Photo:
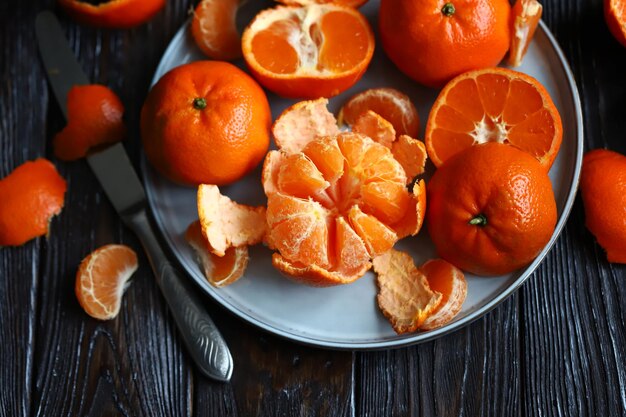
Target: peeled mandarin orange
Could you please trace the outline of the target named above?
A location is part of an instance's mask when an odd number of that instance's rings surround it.
[[[563,131],[559,113],[545,88],[535,79],[523,73],[503,68],[491,68],[465,73],[450,81],[441,92],[435,102],[428,119],[425,142],[430,159],[438,167],[454,155],[471,146],[482,143],[495,142],[513,146],[535,157],[546,169],[550,168],[557,155],[561,144]]]
[[[397,226],[412,235],[418,232],[424,212],[418,201],[424,189],[417,187],[412,195],[406,188],[406,174],[389,149],[360,134],[342,133],[335,136],[321,137],[308,142],[300,152],[270,151],[266,158],[263,171],[263,187],[268,198],[267,215],[268,234],[267,240],[270,247],[278,252],[272,257],[275,266],[298,281],[319,286],[345,284],[360,278],[370,267],[370,259],[390,249],[398,239]]]
[[[622,0],[604,0],[604,14],[607,25],[610,31],[617,41],[626,47],[626,1]]]
[[[81,306],[90,316],[100,320],[108,320],[116,317],[120,309],[122,296],[127,286],[128,281],[138,266],[137,255],[132,249],[124,245],[111,244],[102,247],[89,254],[81,263],[76,276],[75,293]]]
[[[400,70],[418,82],[431,87],[440,87],[451,79],[467,71],[495,66],[503,59],[510,45],[510,7],[509,0],[420,0],[381,0],[379,15],[379,29],[384,50],[389,57]]]
[[[509,65],[516,67],[520,66],[529,46],[541,18],[542,12],[542,5],[536,0],[517,0],[512,10],[513,16],[511,27],[511,44],[509,52],[508,61]]]
[[[68,161],[85,157],[88,151],[96,146],[114,143],[122,140],[126,134],[126,128],[122,119],[124,111],[123,104],[117,95],[104,85],[84,85],[71,87],[67,97],[68,122],[65,128],[54,137],[54,153],[57,158]]]
[[[157,82],[149,93],[141,110],[141,137],[146,155],[151,164],[162,174],[174,182],[190,185],[209,184],[222,185],[229,184],[243,177],[262,161],[269,146],[271,119],[270,107],[265,94],[261,87],[246,73],[229,63],[217,61],[198,61],[176,67],[167,73]]]
[[[349,88],[359,80],[366,70],[374,52],[374,35],[366,19],[355,9],[337,4],[329,3],[320,5],[316,4],[299,7],[280,6],[260,12],[245,30],[242,37],[242,47],[244,58],[251,72],[260,83],[269,90],[284,97],[305,98],[332,97]]]
[[[199,48],[210,58],[217,60],[232,60],[241,57],[241,39],[236,27],[236,12],[242,0],[202,0],[197,6],[194,12],[191,27],[191,32],[194,39]]]
[[[66,181],[61,177],[52,163],[45,159],[40,158],[34,161],[27,162],[19,166],[7,176],[0,180],[0,246],[18,246],[36,237],[48,234],[50,221],[56,215],[60,213],[64,205],[64,197],[67,187]]]
[[[507,274],[530,263],[550,241],[557,221],[557,208],[551,182],[546,170],[535,158],[516,148],[499,143],[488,143],[470,147],[452,157],[437,169],[428,184],[428,201],[426,221],[429,233],[439,256],[464,271],[486,276]]]
[[[626,156],[609,150],[600,149],[587,152],[583,159],[580,187],[585,211],[586,225],[606,252],[609,262],[626,263]]]
[[[419,130],[419,119],[418,112],[408,96],[398,90],[391,88],[374,88],[360,92],[349,99],[342,107],[338,115],[338,123],[353,126],[361,115],[370,110],[379,115],[390,123],[398,135],[407,135],[411,137],[417,137]]]

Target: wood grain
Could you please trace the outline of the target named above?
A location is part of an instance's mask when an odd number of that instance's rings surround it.
[[[435,341],[397,350],[359,354],[356,366],[358,375],[356,396],[357,416],[520,416],[521,391],[518,294],[515,294],[491,313],[465,328]]]
[[[577,200],[565,230],[538,270],[516,294],[482,319],[457,332],[430,343],[388,351],[356,353],[321,350],[294,344],[254,328],[207,300],[208,309],[223,332],[235,358],[235,370],[231,384],[213,383],[197,373],[189,361],[137,240],[122,225],[84,161],[69,163],[54,161],[69,185],[64,212],[52,222],[51,238],[35,240],[19,248],[0,248],[0,416],[405,416],[515,416],[626,415],[626,266],[607,264],[603,251],[585,229],[582,205]],[[35,13],[46,8],[57,11],[73,48],[91,80],[113,87],[125,103],[129,137],[125,145],[136,166],[139,160],[139,112],[157,64],[172,35],[186,19],[192,0],[173,0],[149,23],[133,30],[111,31],[80,26],[66,19],[53,0],[38,0],[30,2],[0,2],[0,178],[28,159],[44,155],[53,160],[50,150],[51,137],[64,126],[63,116],[49,93],[37,52],[33,28]],[[544,0],[544,18],[568,58],[582,96],[586,149],[606,147],[626,154],[626,50],[612,38],[603,21],[601,0]],[[73,295],[74,274],[79,261],[94,248],[109,242],[127,243],[140,254],[140,266],[124,299],[120,317],[108,323],[98,322],[84,315]]]
[[[604,254],[584,226],[584,215],[581,201],[577,200],[565,230],[535,275],[523,288],[521,295],[523,316],[520,322],[522,338],[524,415],[532,416],[589,415],[626,415],[626,331],[625,327],[626,266],[608,264]],[[626,145],[623,132],[626,127],[626,51],[612,37],[605,26],[601,1],[580,1],[554,0],[545,9],[544,18],[554,33],[571,65],[581,94],[585,127],[585,149],[606,147],[626,154]]]

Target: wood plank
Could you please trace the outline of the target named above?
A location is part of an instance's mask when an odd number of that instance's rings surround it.
[[[353,366],[354,356],[352,352],[324,350],[299,345],[265,333],[214,306],[209,309],[213,317],[219,318],[219,325],[235,359],[235,366],[231,384],[227,385],[210,381],[196,373],[195,396],[195,415],[208,417],[224,415],[259,416],[354,416],[353,396],[354,376]]]
[[[34,32],[22,30],[21,22],[31,19],[33,15],[13,2],[3,2],[0,7],[0,102],[0,179],[24,162],[45,155],[45,112],[40,109],[45,100],[39,93],[46,88],[44,76],[38,67],[33,68],[31,56],[37,53],[34,41]],[[34,365],[35,321],[35,312],[37,308],[37,278],[40,265],[39,253],[46,238],[40,238],[29,242],[22,246],[0,248],[0,341],[0,416],[30,416]],[[52,221],[52,231],[58,230],[58,222]]]
[[[624,325],[626,317],[626,289],[623,284],[626,277],[626,266],[608,264],[603,252],[585,228],[582,204],[578,198],[565,230],[533,279],[523,289],[521,296],[523,308],[522,324],[525,415],[624,415],[626,411],[626,330]],[[582,98],[585,127],[585,149],[604,147],[626,153],[624,138],[626,99],[626,51],[610,35],[603,19],[601,1],[553,0],[547,3],[544,16],[548,25],[553,31],[573,69]]]
[[[488,315],[465,328],[435,341],[401,349],[378,352],[360,353],[357,358],[357,390],[356,395],[357,415],[378,416],[505,416],[520,415],[521,389],[519,366],[520,350],[518,340],[518,297],[516,293]]]
[[[125,229],[84,161],[57,164],[69,183],[66,206],[58,221],[58,229],[51,236],[43,254],[45,259],[41,273],[36,353],[36,381],[32,415],[55,416],[151,415],[186,416],[191,414],[192,379],[190,369],[173,321],[158,290],[148,263],[136,238]],[[187,2],[171,2],[150,24],[126,31],[110,31],[79,26],[62,16],[62,21],[72,45],[87,74],[93,81],[107,85],[120,94],[126,108],[125,119],[129,127],[129,137],[125,144],[136,163],[139,154],[138,115],[149,86],[150,77],[172,33],[185,18]],[[80,260],[92,250],[106,243],[125,243],[134,248],[140,256],[140,267],[124,297],[120,316],[108,322],[99,322],[88,317],[80,308],[73,293],[74,275]],[[65,124],[53,98],[49,96],[48,139]],[[30,62],[37,62],[38,57],[33,55]]]

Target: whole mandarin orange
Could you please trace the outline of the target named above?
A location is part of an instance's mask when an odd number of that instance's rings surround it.
[[[602,149],[598,149],[586,153],[583,159],[580,187],[586,216],[586,226],[596,238],[598,242],[606,251],[609,262],[626,263],[626,157],[618,153]]]
[[[510,21],[511,8],[508,0],[381,0],[379,16],[379,29],[384,50],[389,57],[402,72],[422,84],[433,87],[439,87],[454,77],[469,70],[495,66],[500,62],[507,52],[510,42]]]
[[[148,159],[155,168],[168,178],[179,183],[194,185],[203,183],[219,185],[229,184],[239,179],[255,167],[263,158],[269,147],[269,133],[271,122],[270,108],[265,94],[259,85],[249,76],[232,64],[216,61],[200,61],[180,66],[165,74],[150,91],[141,111],[141,132],[144,149]]]
[[[493,142],[470,147],[445,162],[437,170],[427,185],[427,196],[428,202],[426,218],[428,230],[439,256],[463,270],[479,275],[502,275],[513,271],[527,264],[534,259],[549,241],[553,233],[557,217],[556,205],[551,183],[545,168],[534,158],[525,152],[504,144]]]

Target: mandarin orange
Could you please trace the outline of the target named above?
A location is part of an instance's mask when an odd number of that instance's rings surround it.
[[[580,188],[585,211],[586,225],[606,252],[609,262],[626,263],[626,156],[604,149],[598,149],[585,153],[581,175]]]
[[[163,76],[150,91],[141,111],[141,133],[146,156],[153,166],[169,179],[184,184],[197,185],[202,183],[221,185],[232,183],[253,169],[263,158],[269,146],[269,133],[271,122],[270,108],[264,92],[252,78],[232,64],[218,61],[198,61],[175,68]]]
[[[383,47],[387,55],[402,72],[422,84],[433,87],[440,87],[455,76],[470,70],[496,66],[506,54],[510,43],[510,5],[508,0],[381,0],[379,16],[379,26]]]
[[[557,217],[556,203],[551,183],[546,170],[535,158],[513,147],[498,143],[488,143],[470,147],[451,158],[438,168],[427,186],[429,203],[426,218],[428,230],[439,256],[461,269],[479,275],[499,275],[511,272],[531,262],[548,243],[554,231]]]

